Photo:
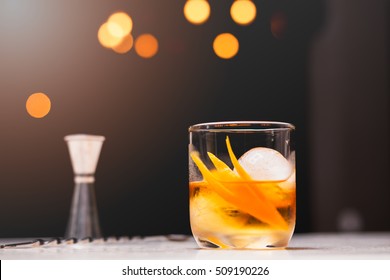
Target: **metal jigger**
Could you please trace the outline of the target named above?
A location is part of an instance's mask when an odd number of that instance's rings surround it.
[[[69,151],[74,174],[75,187],[70,211],[70,215],[66,231],[65,238],[84,238],[89,237],[94,238],[98,238],[102,236],[99,221],[94,186],[95,177],[94,176],[100,153],[105,136],[101,136],[81,134],[74,134],[65,137]]]

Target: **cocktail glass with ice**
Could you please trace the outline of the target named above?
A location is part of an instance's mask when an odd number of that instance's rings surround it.
[[[239,248],[254,249],[283,248],[287,247],[294,230],[296,213],[295,155],[295,148],[293,140],[294,126],[288,123],[257,121],[244,122],[240,121],[196,124],[189,128],[189,160],[190,220],[192,232],[196,241],[201,248],[217,248],[234,249]]]

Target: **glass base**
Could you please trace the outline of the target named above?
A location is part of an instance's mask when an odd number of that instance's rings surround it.
[[[97,204],[95,196],[94,183],[77,183],[74,189],[69,219],[65,235],[65,238],[76,238],[81,239],[90,237],[91,238],[98,238],[102,237],[98,216]]]
[[[209,249],[283,249],[287,247],[293,233],[282,232],[284,233],[270,233],[266,235],[228,235],[220,234],[194,235],[195,240],[200,248]]]

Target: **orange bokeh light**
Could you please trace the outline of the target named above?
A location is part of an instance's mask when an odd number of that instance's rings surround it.
[[[285,13],[280,11],[279,12],[275,12],[272,16],[270,22],[271,28],[271,32],[275,38],[280,39],[281,39],[284,37],[287,27],[287,17]]]
[[[224,59],[229,59],[233,57],[238,53],[239,49],[239,42],[235,36],[229,33],[223,33],[218,35],[215,39],[213,43],[213,49],[217,56]]]
[[[143,57],[144,58],[150,58],[156,55],[158,51],[158,41],[153,35],[149,34],[143,34],[138,37],[135,42],[135,50],[139,56]]]
[[[230,11],[231,16],[234,21],[238,24],[243,25],[247,25],[253,22],[256,17],[257,11],[256,6],[252,1],[248,0],[236,0],[232,5]]]
[[[42,118],[46,116],[50,111],[51,107],[51,103],[50,99],[46,94],[42,93],[34,93],[29,96],[26,102],[26,108],[29,115],[35,118]]]
[[[107,48],[112,49],[116,52],[122,54],[128,52],[132,48],[133,44],[133,38],[131,33],[133,26],[133,22],[131,18],[127,13],[123,12],[116,12],[111,15],[106,22],[101,25],[98,32],[98,39],[101,45]]]
[[[118,45],[112,48],[114,51],[120,54],[124,54],[131,50],[131,49],[133,46],[133,41],[134,43],[133,37],[131,34],[127,34]]]
[[[122,38],[121,37],[113,36],[110,32],[108,28],[108,23],[106,22],[101,25],[98,32],[98,39],[101,45],[107,48],[111,48],[117,46],[122,40]]]
[[[206,22],[210,15],[210,7],[209,3],[205,0],[188,0],[185,4],[183,10],[185,18],[191,23],[196,24],[198,25],[203,23]]]
[[[131,18],[127,13],[123,12],[118,12],[113,14],[108,18],[107,23],[107,28],[110,34],[113,36],[122,38],[127,35],[132,31],[133,23],[132,19]]]

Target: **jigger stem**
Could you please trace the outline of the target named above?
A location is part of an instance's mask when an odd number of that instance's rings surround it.
[[[101,136],[81,134],[67,135],[64,140],[67,142],[73,169],[75,176],[75,184],[70,212],[70,215],[65,235],[65,238],[76,238],[80,239],[88,237],[94,238],[98,238],[102,236],[99,222],[97,206],[95,195],[94,182],[94,175],[99,157],[102,145],[105,138]]]
[[[71,208],[70,216],[65,236],[65,238],[76,238],[80,239],[88,237],[97,238],[102,237],[99,220],[94,187],[93,183],[77,183],[75,186],[73,196]]]

